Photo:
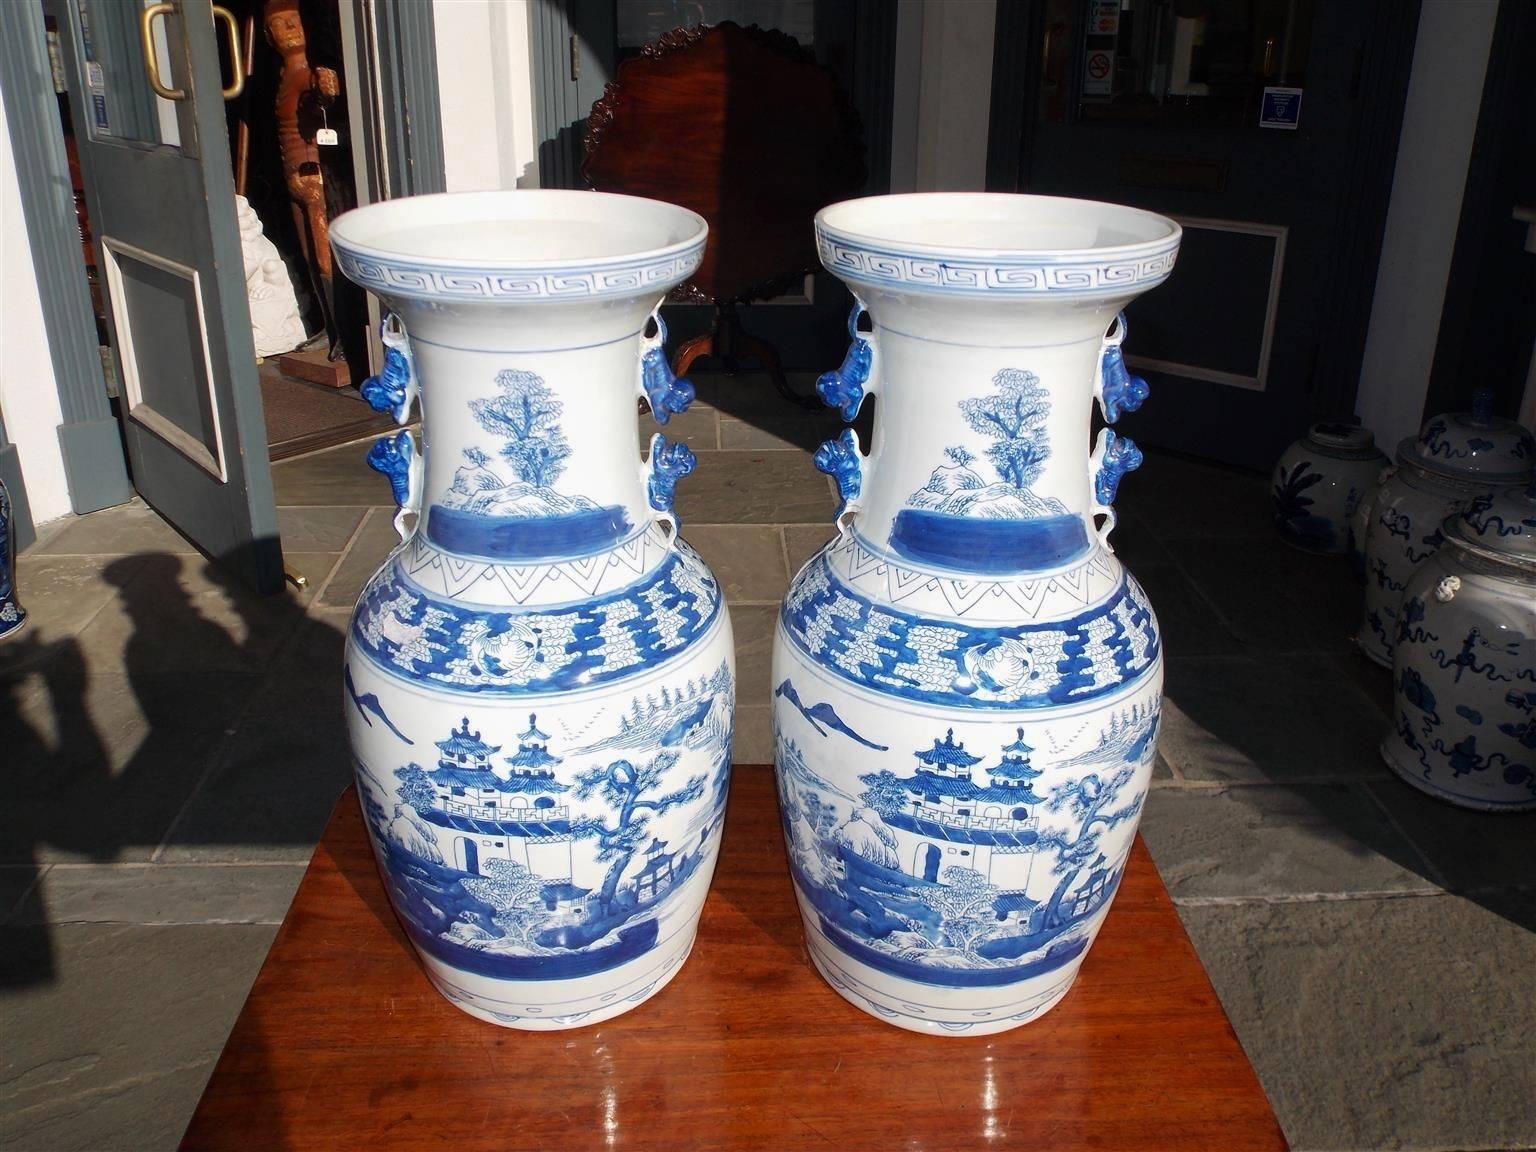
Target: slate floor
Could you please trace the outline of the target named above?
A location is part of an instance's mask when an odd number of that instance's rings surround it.
[[[20,587],[33,620],[23,636],[0,646],[0,760],[7,785],[0,809],[0,1149],[147,1149],[174,1148],[349,770],[335,682],[346,615],[358,590],[393,544],[387,489],[353,444],[274,467],[285,553],[309,585],[263,601],[234,587],[141,503],[52,526],[19,561]],[[1357,596],[1345,564],[1290,552],[1269,534],[1262,478],[1152,453],[1123,489],[1117,547],[1154,599],[1169,651],[1161,760],[1142,829],[1188,928],[1294,1148],[1536,1148],[1536,817],[1473,817],[1425,799],[1388,776],[1374,753],[1390,704],[1388,677],[1351,650]],[[737,760],[768,760],[769,647],[775,608],[791,572],[827,538],[834,497],[807,452],[837,426],[830,414],[788,411],[761,382],[700,380],[705,403],[673,424],[702,458],[678,497],[687,535],[716,569],[732,606],[741,676]]]

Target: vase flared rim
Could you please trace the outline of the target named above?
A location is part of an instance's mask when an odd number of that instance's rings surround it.
[[[685,208],[656,200],[601,192],[569,190],[523,190],[433,194],[386,201],[349,211],[330,224],[330,240],[345,276],[384,297],[539,303],[663,293],[692,276],[701,261],[709,227],[703,217]]]
[[[918,193],[860,198],[830,205],[818,212],[815,224],[820,257],[830,272],[849,281],[890,286],[894,290],[964,294],[1113,296],[1139,293],[1166,279],[1172,270],[1182,235],[1181,225],[1166,216],[1122,205],[1062,197],[992,193]]]

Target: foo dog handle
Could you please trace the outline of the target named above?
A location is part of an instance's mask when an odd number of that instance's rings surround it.
[[[816,386],[817,393],[826,405],[837,409],[845,422],[852,422],[865,397],[877,393],[875,370],[878,354],[874,335],[860,332],[858,324],[866,309],[857,299],[847,321],[851,342],[841,367],[819,377]],[[846,429],[837,439],[826,441],[816,451],[813,460],[816,467],[833,478],[838,486],[840,504],[835,517],[840,533],[847,535],[850,530],[849,519],[862,505],[861,496],[866,487],[868,463],[861,454],[859,439],[853,429]]]
[[[382,372],[365,380],[360,389],[363,399],[376,411],[392,413],[397,424],[403,425],[408,422],[412,405],[420,391],[408,335],[398,317],[391,313],[381,324],[381,338],[386,349],[384,366]]]
[[[1098,531],[1100,543],[1108,551],[1113,551],[1108,538],[1117,521],[1113,506],[1119,482],[1129,472],[1140,466],[1144,455],[1131,439],[1106,428],[1101,430],[1090,460],[1090,474],[1093,485],[1093,503],[1089,513],[1094,516],[1103,515],[1106,519]]]
[[[394,527],[403,542],[410,535],[405,523],[407,515],[419,516],[423,483],[423,464],[410,431],[403,431],[394,435],[380,438],[369,451],[366,460],[369,466],[384,475],[389,481],[397,510],[393,520]]]
[[[1148,396],[1150,390],[1145,380],[1130,373],[1125,363],[1121,346],[1127,333],[1127,323],[1123,312],[1117,317],[1114,330],[1105,337],[1095,392],[1105,423],[1114,424],[1124,412],[1138,410]]]
[[[655,337],[643,337],[640,373],[640,392],[648,401],[656,423],[663,425],[668,423],[672,415],[685,412],[696,396],[695,387],[690,381],[673,373],[665,352],[667,329],[658,308],[651,314],[657,329]]]
[[[837,370],[822,374],[817,380],[816,391],[826,405],[838,409],[845,423],[854,419],[865,396],[875,391],[872,379],[876,351],[873,336],[859,332],[858,321],[865,312],[864,306],[857,299],[848,319],[848,326],[851,342],[842,364]]]
[[[658,432],[651,438],[649,458],[642,467],[642,477],[645,481],[649,504],[657,514],[656,519],[669,525],[669,544],[677,538],[680,520],[675,511],[675,489],[678,481],[693,472],[697,462],[694,454],[685,443],[671,443]]]

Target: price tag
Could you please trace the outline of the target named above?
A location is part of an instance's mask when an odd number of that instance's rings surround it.
[[[334,146],[339,143],[339,139],[337,131],[328,127],[322,127],[316,131],[315,141],[317,145],[324,146]]]

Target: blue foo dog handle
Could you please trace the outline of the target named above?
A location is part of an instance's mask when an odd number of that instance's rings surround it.
[[[366,378],[360,389],[361,395],[373,410],[392,413],[397,424],[402,425],[408,422],[412,405],[420,391],[408,335],[397,315],[389,314],[381,324],[381,339],[386,349],[383,369],[379,375]]]
[[[1140,466],[1144,459],[1142,452],[1130,438],[1106,428],[1101,430],[1090,460],[1090,470],[1094,499],[1090,514],[1106,518],[1098,530],[1099,542],[1108,551],[1114,551],[1108,540],[1117,520],[1113,504],[1120,482],[1126,474]],[[1149,395],[1150,389],[1144,379],[1131,373],[1125,363],[1121,346],[1128,331],[1123,311],[1116,319],[1115,326],[1105,337],[1095,392],[1106,424],[1115,424],[1123,413],[1138,410]]]
[[[817,380],[816,391],[826,405],[837,409],[845,424],[855,418],[865,397],[876,393],[875,367],[878,357],[874,335],[859,331],[859,320],[865,313],[864,305],[857,298],[847,321],[851,344],[838,370],[822,374]],[[822,443],[813,457],[814,467],[833,478],[838,488],[840,503],[834,518],[840,533],[845,536],[850,532],[851,517],[862,505],[862,494],[867,488],[868,462],[861,452],[857,433],[848,427],[835,439]]]
[[[658,305],[651,317],[656,326],[656,335],[643,337],[640,370],[640,393],[648,402],[657,424],[666,425],[673,415],[684,413],[696,397],[695,387],[690,381],[673,373],[665,351],[667,330]],[[681,522],[675,511],[675,491],[678,481],[695,470],[697,462],[694,453],[682,442],[672,443],[659,433],[651,438],[649,456],[641,468],[649,505],[657,515],[656,519],[669,525],[669,544],[676,541]]]

